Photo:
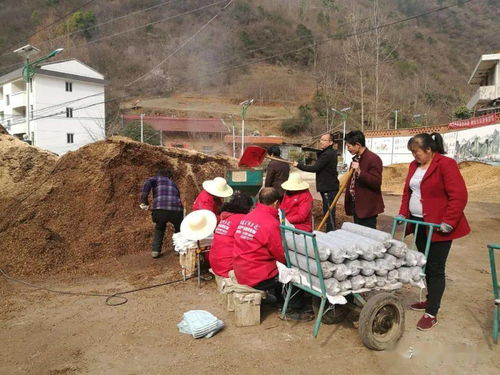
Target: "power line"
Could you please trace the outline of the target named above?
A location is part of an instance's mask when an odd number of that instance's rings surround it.
[[[191,41],[202,31],[220,15],[234,0],[229,0],[229,2],[214,16],[199,29],[190,37],[186,40],[164,59],[147,72],[124,86],[127,87],[147,76],[154,70],[166,62],[169,58],[173,56],[184,47]]]
[[[94,2],[96,0],[91,0],[72,10],[61,17],[60,17],[48,25],[47,25],[33,33],[26,38],[21,39],[7,47],[7,49],[9,49],[8,53],[7,51],[0,55],[1,56],[3,56],[12,53],[10,49],[20,44],[22,41],[27,39],[29,41],[34,36],[41,32],[58,23],[70,15],[77,11],[82,9],[88,5]]]

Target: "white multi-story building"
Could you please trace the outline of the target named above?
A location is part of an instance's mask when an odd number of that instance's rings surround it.
[[[82,146],[105,138],[105,96],[104,87],[106,82],[101,74],[90,67],[75,59],[60,61],[43,63],[36,69],[28,91],[22,76],[22,68],[16,70],[0,77],[0,123],[13,135],[22,139],[28,137],[28,125],[26,121],[26,110],[30,113],[29,129],[33,145],[60,154],[77,149]],[[26,108],[27,104],[27,95],[29,95],[30,108]]]
[[[479,87],[467,104],[468,109],[475,109],[477,112],[488,111],[492,105],[496,108],[500,98],[500,53],[496,53],[494,54],[486,54],[481,56],[468,82],[470,85],[479,85]]]

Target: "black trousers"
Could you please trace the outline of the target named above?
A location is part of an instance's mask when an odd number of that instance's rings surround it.
[[[325,215],[328,211],[328,209],[333,201],[338,191],[337,189],[336,191],[320,192],[322,198],[323,208],[323,215]],[[326,230],[328,232],[333,231],[335,228],[335,213],[336,207],[333,207],[333,208],[330,213],[329,217],[327,221]]]
[[[280,304],[284,303],[284,297],[282,292],[283,288],[283,284],[279,282],[278,276],[272,277],[274,278],[264,280],[258,284],[252,287],[255,289],[265,291],[275,296]],[[295,310],[299,310],[303,308],[307,302],[306,301],[305,293],[300,289],[299,290],[295,289],[296,294],[290,301],[289,308]]]
[[[445,269],[446,261],[453,241],[449,241],[435,242],[431,242],[426,265],[427,302],[426,312],[431,315],[436,316],[439,310],[441,301],[445,288]],[[416,245],[418,250],[423,253],[425,250],[427,236],[425,228],[419,226],[419,229],[416,235]],[[422,218],[414,217],[412,215],[411,219],[414,220],[423,221]]]
[[[353,217],[354,223],[367,227],[371,228],[376,229],[378,215],[373,216],[365,218],[361,218],[357,217],[355,209],[355,203],[353,200],[351,205],[353,214]]]
[[[152,252],[161,252],[165,232],[167,223],[173,224],[176,233],[180,231],[180,226],[183,219],[183,211],[177,211],[157,209],[152,211],[152,220],[155,224],[154,234],[152,246]]]

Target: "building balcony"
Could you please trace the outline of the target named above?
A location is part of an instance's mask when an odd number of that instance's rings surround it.
[[[476,105],[481,104],[485,104],[497,98],[496,91],[496,87],[492,85],[493,86],[483,86],[479,87],[477,91],[475,93],[471,98],[467,104],[468,109],[473,109]]]
[[[25,107],[26,105],[26,93],[24,92],[19,92],[12,95],[10,99],[10,105],[14,110],[14,108]]]

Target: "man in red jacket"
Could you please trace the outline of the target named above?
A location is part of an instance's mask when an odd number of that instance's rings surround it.
[[[345,135],[346,148],[354,157],[350,167],[354,170],[352,177],[348,182],[345,197],[345,210],[347,215],[353,216],[355,223],[376,229],[377,219],[378,214],[384,212],[384,204],[381,191],[383,165],[380,157],[366,148],[365,137],[361,131],[352,131]]]
[[[256,207],[242,219],[235,233],[234,239],[233,264],[235,275],[239,284],[250,286],[260,290],[269,290],[268,285],[276,283],[275,277],[278,275],[278,269],[276,265],[276,261],[286,264],[280,229],[280,224],[278,216],[279,195],[275,189],[270,187],[261,189]]]
[[[192,211],[203,209],[211,211],[215,214],[217,218],[217,222],[221,221],[220,220],[220,210],[223,203],[223,198],[230,197],[233,193],[233,189],[229,186],[224,178],[220,177],[217,177],[213,180],[208,180],[203,182],[203,190],[199,194],[195,200],[192,207]]]
[[[279,208],[284,211],[286,220],[297,229],[312,232],[312,210],[313,198],[309,190],[309,184],[303,180],[298,172],[291,172],[288,179],[281,186],[286,191]]]

